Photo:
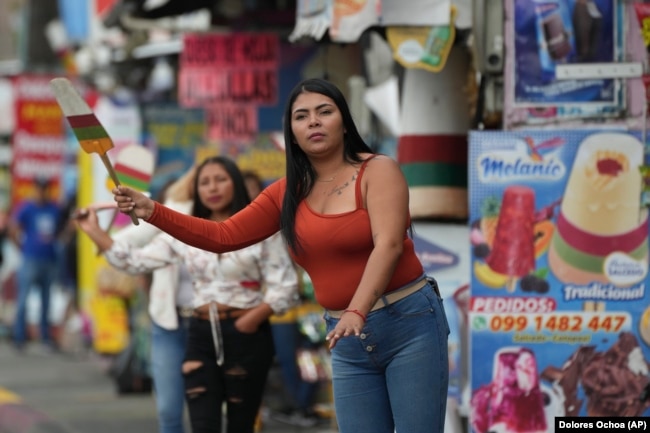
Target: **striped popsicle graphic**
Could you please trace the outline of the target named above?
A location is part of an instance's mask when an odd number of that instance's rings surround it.
[[[66,117],[83,150],[89,153],[104,153],[113,147],[112,141],[107,132],[93,113],[88,114],[72,115]]]
[[[150,174],[142,172],[138,170],[116,162],[115,169],[121,184],[140,191],[147,191],[149,187]]]
[[[113,148],[113,143],[110,137],[86,102],[68,79],[61,77],[57,77],[50,81],[51,88],[58,103],[80,144],[82,149],[87,153],[97,153],[100,157],[113,182],[118,185],[119,181],[109,158],[108,159],[107,151]],[[140,224],[134,210],[129,213],[134,226]]]
[[[115,163],[115,170],[118,178],[121,184],[143,192],[148,192],[154,169],[155,163],[153,153],[148,149],[142,146],[136,145],[129,145],[120,150]]]

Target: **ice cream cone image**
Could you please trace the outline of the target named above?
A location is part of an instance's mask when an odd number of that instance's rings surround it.
[[[648,261],[648,242],[647,213],[640,207],[642,180],[638,168],[643,162],[643,145],[636,137],[625,133],[597,133],[586,138],[580,145],[565,190],[557,220],[557,229],[554,233],[548,255],[549,266],[557,278],[565,284],[589,284],[593,282],[610,283],[612,278],[605,273],[606,258],[615,252],[622,253],[632,261]],[[592,311],[600,311],[604,306],[584,305]]]

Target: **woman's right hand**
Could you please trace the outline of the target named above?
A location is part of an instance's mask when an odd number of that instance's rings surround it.
[[[146,220],[152,215],[154,208],[154,201],[144,194],[125,186],[117,186],[112,191],[115,201],[120,212],[127,214],[133,211],[137,217]]]

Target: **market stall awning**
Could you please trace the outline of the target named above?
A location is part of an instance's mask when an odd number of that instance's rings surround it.
[[[328,33],[331,40],[335,42],[346,43],[356,42],[364,31],[375,26],[389,27],[396,26],[429,27],[449,25],[452,5],[456,8],[457,12],[456,26],[462,28],[470,28],[471,16],[471,0],[412,0],[408,2],[397,0],[324,0],[308,2],[298,2],[295,26],[288,39],[293,42],[303,38],[313,38],[319,40]]]

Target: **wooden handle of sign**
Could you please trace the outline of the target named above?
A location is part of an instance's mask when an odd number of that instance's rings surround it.
[[[119,180],[107,155],[105,154],[99,154],[99,155],[107,170],[111,178],[117,187],[120,185]],[[134,211],[128,213],[134,225],[139,225],[139,221]]]

